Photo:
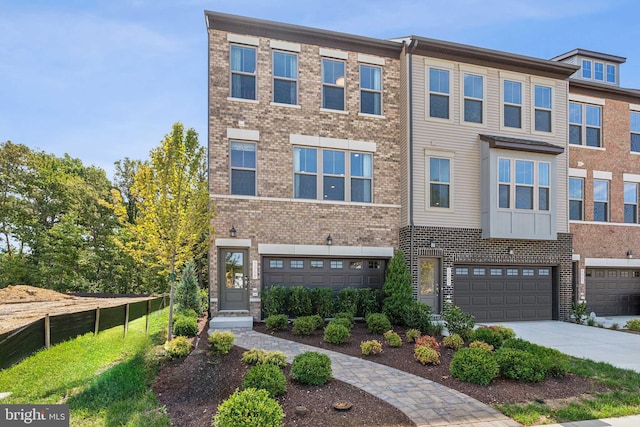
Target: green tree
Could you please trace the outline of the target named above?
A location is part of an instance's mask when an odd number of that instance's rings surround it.
[[[387,270],[383,287],[384,298],[383,307],[383,311],[392,323],[398,325],[402,325],[404,321],[403,315],[412,302],[412,290],[411,277],[405,261],[403,252],[399,249],[389,263]]]
[[[181,273],[181,277],[176,288],[176,302],[178,309],[183,310],[192,309],[197,313],[201,313],[202,309],[200,305],[199,290],[195,269],[195,265],[193,261],[189,261],[184,266]]]

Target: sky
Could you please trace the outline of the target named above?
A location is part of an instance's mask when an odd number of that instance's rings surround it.
[[[207,142],[207,36],[203,10],[216,11],[384,39],[412,35],[444,40],[548,59],[577,47],[627,57],[627,62],[621,66],[621,86],[640,89],[640,28],[637,24],[640,7],[638,0],[392,0],[296,0],[0,0],[0,143],[8,140],[61,156],[66,153],[84,163],[105,169],[108,178],[113,179],[114,162],[126,158],[145,160],[177,121],[197,131],[202,145]]]

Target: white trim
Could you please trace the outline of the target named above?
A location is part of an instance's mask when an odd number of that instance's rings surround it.
[[[636,268],[640,267],[640,259],[617,258],[585,258],[585,266],[588,267],[630,267]]]
[[[261,302],[261,298],[259,297],[250,297],[250,303],[254,303]]]
[[[392,208],[397,209],[401,208],[401,205],[391,204],[372,203],[360,202],[331,201],[327,201],[315,199],[280,198],[270,197],[247,196],[223,194],[211,194],[209,199],[247,200],[280,202],[291,203],[316,203],[322,205],[340,205],[354,207],[365,207],[388,208]]]
[[[302,107],[298,104],[288,104],[284,103],[270,102],[270,105],[273,106],[281,107],[292,108],[300,109]]]
[[[577,177],[586,178],[587,176],[587,169],[570,168],[569,167],[568,174],[571,177]]]
[[[592,174],[593,178],[596,179],[607,180],[611,181],[612,179],[612,172],[594,170],[593,169]]]
[[[583,145],[573,144],[568,144],[569,148],[575,148],[592,150],[601,151],[606,151],[606,148],[602,147],[595,147]]]
[[[394,253],[394,247],[346,246],[312,245],[282,244],[266,244],[258,243],[258,253],[261,255],[286,255],[309,256],[339,256],[348,257],[352,256],[357,257],[392,257]]]
[[[572,254],[572,261],[580,261],[581,258],[579,254]]]
[[[431,58],[425,58],[424,61],[426,67],[428,68],[432,66],[434,67],[432,68],[445,68],[450,70],[453,71],[455,70],[455,63],[450,61],[442,60]]]
[[[587,221],[573,220],[568,221],[571,223],[580,224],[592,225],[609,226],[635,227],[640,227],[640,224],[636,223],[619,223],[615,222],[595,221]]]
[[[640,112],[640,104],[629,104],[629,108],[630,110]]]
[[[320,47],[322,48],[319,48],[319,52],[320,56],[328,57],[338,59],[347,60],[348,58],[348,52],[341,51],[324,48]]]
[[[607,104],[606,103],[604,99],[569,93],[569,101],[576,102],[605,106]]]
[[[374,114],[364,113],[359,112],[358,115],[358,116],[363,117],[365,117],[377,119],[385,119],[387,118],[383,115],[378,115]]]
[[[342,115],[347,115],[350,113],[346,110],[339,110],[323,108],[320,108],[320,112],[333,113],[344,114]]]
[[[358,62],[362,62],[381,66],[385,66],[385,58],[377,57],[369,55],[358,53],[357,58]]]
[[[623,173],[623,181],[627,182],[631,182],[640,183],[640,175],[638,174],[633,174]]]
[[[249,103],[257,104],[260,102],[257,100],[231,97],[227,97],[228,102],[229,101],[233,101]]]
[[[454,181],[455,159],[455,152],[442,149],[438,149],[424,148],[425,162],[425,204],[424,208],[426,212],[441,213],[451,213],[455,212],[454,199]],[[448,182],[449,188],[449,206],[448,208],[432,206],[429,204],[431,203],[429,195],[431,182],[430,177],[430,158],[442,158],[450,160],[449,169],[449,173],[450,181]]]
[[[228,42],[237,43],[246,45],[259,46],[259,38],[257,37],[253,37],[249,36],[230,33],[229,34],[228,32],[227,37]]]
[[[255,130],[242,129],[232,128],[227,128],[227,139],[234,139],[254,141],[259,141],[259,131]]]
[[[247,239],[225,238],[216,238],[215,241],[215,247],[239,247],[246,248],[251,247],[251,239]]]
[[[295,52],[301,52],[301,45],[297,43],[294,43],[276,40],[270,40],[270,48],[280,50]]]
[[[340,149],[359,151],[373,152],[377,152],[377,145],[375,142],[351,140],[304,135],[290,134],[289,138],[292,145],[297,145],[317,147]]]

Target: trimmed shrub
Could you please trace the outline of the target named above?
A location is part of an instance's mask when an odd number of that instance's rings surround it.
[[[275,365],[269,364],[260,364],[251,367],[247,372],[242,383],[242,388],[245,389],[250,388],[263,389],[268,392],[270,397],[275,397],[286,392],[286,379],[281,369]]]
[[[293,286],[289,288],[287,295],[287,312],[290,316],[295,317],[307,316],[311,315],[313,310],[310,291],[308,288],[301,286]]]
[[[393,331],[394,330],[390,330],[386,332],[383,335],[387,343],[390,347],[393,347],[398,348],[402,346],[402,340],[399,334]]]
[[[199,289],[198,293],[200,305],[200,313],[202,313],[208,310],[209,308],[209,294],[207,289]]]
[[[256,426],[267,427],[279,427],[283,426],[284,412],[281,406],[275,399],[271,398],[266,390],[250,388],[240,391],[236,390],[232,395],[218,406],[216,415],[213,420],[213,426],[218,427],[252,427]]]
[[[383,289],[384,298],[382,312],[386,314],[391,323],[397,325],[402,325],[404,321],[403,315],[413,300],[412,295],[413,291],[412,286],[412,279],[405,261],[403,252],[399,249],[388,264]]]
[[[181,317],[174,322],[173,331],[175,335],[182,336],[196,336],[198,332],[197,320],[189,317]]]
[[[317,314],[323,319],[330,317],[332,317],[335,311],[335,307],[334,294],[332,289],[328,288],[315,288],[311,290],[311,299],[312,301],[313,313]]]
[[[426,304],[413,300],[407,307],[403,314],[404,324],[409,328],[418,329],[423,334],[430,334],[432,327],[431,317],[432,309]]]
[[[251,365],[255,365],[262,362],[267,351],[263,349],[253,348],[252,349],[245,351],[242,356],[241,361],[244,363]]]
[[[514,330],[510,328],[503,325],[496,325],[491,327],[494,329],[502,336],[504,342],[505,341],[516,337],[516,334]]]
[[[464,340],[468,339],[475,325],[475,319],[473,315],[466,313],[461,309],[459,307],[447,302],[445,305],[445,312],[443,316],[445,323],[445,325],[450,335],[457,334],[461,336]]]
[[[482,385],[487,385],[499,375],[499,366],[492,353],[490,353],[478,348],[462,348],[454,354],[450,366],[450,371],[451,375],[463,381],[469,382]]]
[[[323,326],[324,324],[324,318],[319,315],[316,314],[316,315],[309,316],[312,318],[317,329]]]
[[[173,359],[182,357],[186,356],[190,353],[192,346],[191,344],[185,336],[178,336],[173,339],[165,344],[165,349],[169,357]]]
[[[440,345],[434,337],[426,335],[424,335],[415,339],[415,346],[420,346],[433,348],[434,350],[439,351],[440,349]]]
[[[209,336],[208,340],[212,347],[212,351],[217,354],[226,354],[230,351],[233,346],[235,341],[235,337],[233,333],[229,331],[224,331],[214,330],[212,334]]]
[[[542,364],[539,359],[529,352],[512,348],[501,348],[495,352],[495,358],[499,366],[501,375],[504,378],[528,382],[538,382],[544,380],[545,376],[544,370]]]
[[[288,316],[284,314],[273,314],[269,316],[265,319],[267,329],[273,331],[286,330],[288,326],[289,322]]]
[[[407,342],[415,342],[416,339],[421,336],[421,332],[417,329],[408,329],[405,333],[405,335]]]
[[[344,343],[350,336],[350,330],[346,327],[331,320],[324,330],[324,341],[329,343],[338,345]]]
[[[279,351],[267,351],[261,363],[264,364],[270,364],[276,366],[280,368],[284,368],[287,365],[286,356],[283,352]]]
[[[354,324],[348,319],[343,317],[339,317],[341,318],[336,318],[330,321],[329,323],[339,324],[340,325],[345,326],[350,332]]]
[[[492,345],[494,349],[499,349],[503,343],[503,339],[501,334],[496,330],[491,327],[479,327],[474,331],[473,336],[475,340],[484,342]]]
[[[198,314],[195,310],[191,309],[182,309],[184,310],[179,310],[174,313],[173,318],[174,324],[177,319],[182,318],[189,318],[197,320],[198,318]]]
[[[303,316],[296,318],[293,322],[292,332],[296,335],[310,335],[313,331],[317,329],[318,321],[314,316]]]
[[[368,330],[372,333],[381,334],[391,329],[391,323],[386,315],[381,313],[372,313],[367,316],[365,320],[367,325]]]
[[[367,340],[369,341],[365,341],[361,342],[361,351],[363,355],[375,355],[379,354],[383,351],[381,342],[377,340]]]
[[[416,346],[414,349],[414,356],[417,361],[424,365],[429,364],[440,364],[440,356],[439,352],[435,349],[431,347],[425,346]]]
[[[493,352],[494,348],[492,345],[482,341],[477,340],[473,340],[469,345],[469,349],[470,348],[480,349],[489,353]]]
[[[504,342],[502,347],[513,348],[529,352],[538,358],[542,364],[545,373],[545,377],[562,377],[568,372],[569,366],[569,357],[557,350],[537,345],[524,340],[522,339],[517,338],[513,339],[510,339]]]
[[[337,299],[337,310],[340,312],[347,312],[351,313],[355,316],[357,314],[358,302],[358,290],[353,288],[344,288],[339,291]]]
[[[329,381],[332,375],[331,364],[329,357],[323,354],[315,352],[305,352],[295,356],[290,371],[291,378],[303,384],[316,385],[322,385]]]
[[[464,340],[458,334],[454,334],[443,338],[443,343],[444,347],[450,348],[454,350],[455,351],[459,350],[464,344]]]
[[[199,292],[199,288],[195,269],[195,265],[191,260],[184,265],[181,274],[180,279],[177,284],[175,290],[175,302],[178,308],[183,310],[192,309],[198,313],[202,313]]]
[[[283,352],[279,351],[269,351],[262,349],[254,348],[244,352],[242,356],[242,362],[250,365],[265,364],[270,364],[282,368],[286,367],[286,356]]]
[[[371,313],[380,312],[380,299],[381,293],[379,290],[375,290],[368,288],[359,288],[358,291],[358,295],[357,299],[358,305],[357,314],[363,317],[365,317]]]
[[[640,332],[640,319],[631,319],[625,324],[625,328],[629,329],[630,330]]]
[[[354,325],[355,323],[354,318],[354,314],[350,312],[338,312],[334,314],[334,319],[347,319],[351,325],[347,328],[351,329]]]
[[[263,309],[266,317],[278,314],[284,314],[286,309],[286,287],[277,285],[266,287],[262,290],[261,298],[263,305]]]

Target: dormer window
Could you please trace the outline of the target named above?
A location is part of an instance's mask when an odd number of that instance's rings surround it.
[[[602,62],[584,59],[582,61],[582,67],[581,74],[583,79],[596,81],[597,82],[616,83],[616,65]]]
[[[582,77],[586,79],[591,79],[592,77],[591,61],[586,60],[582,60]]]
[[[606,81],[609,83],[615,83],[616,81],[616,69],[615,65],[607,64],[606,69]]]

